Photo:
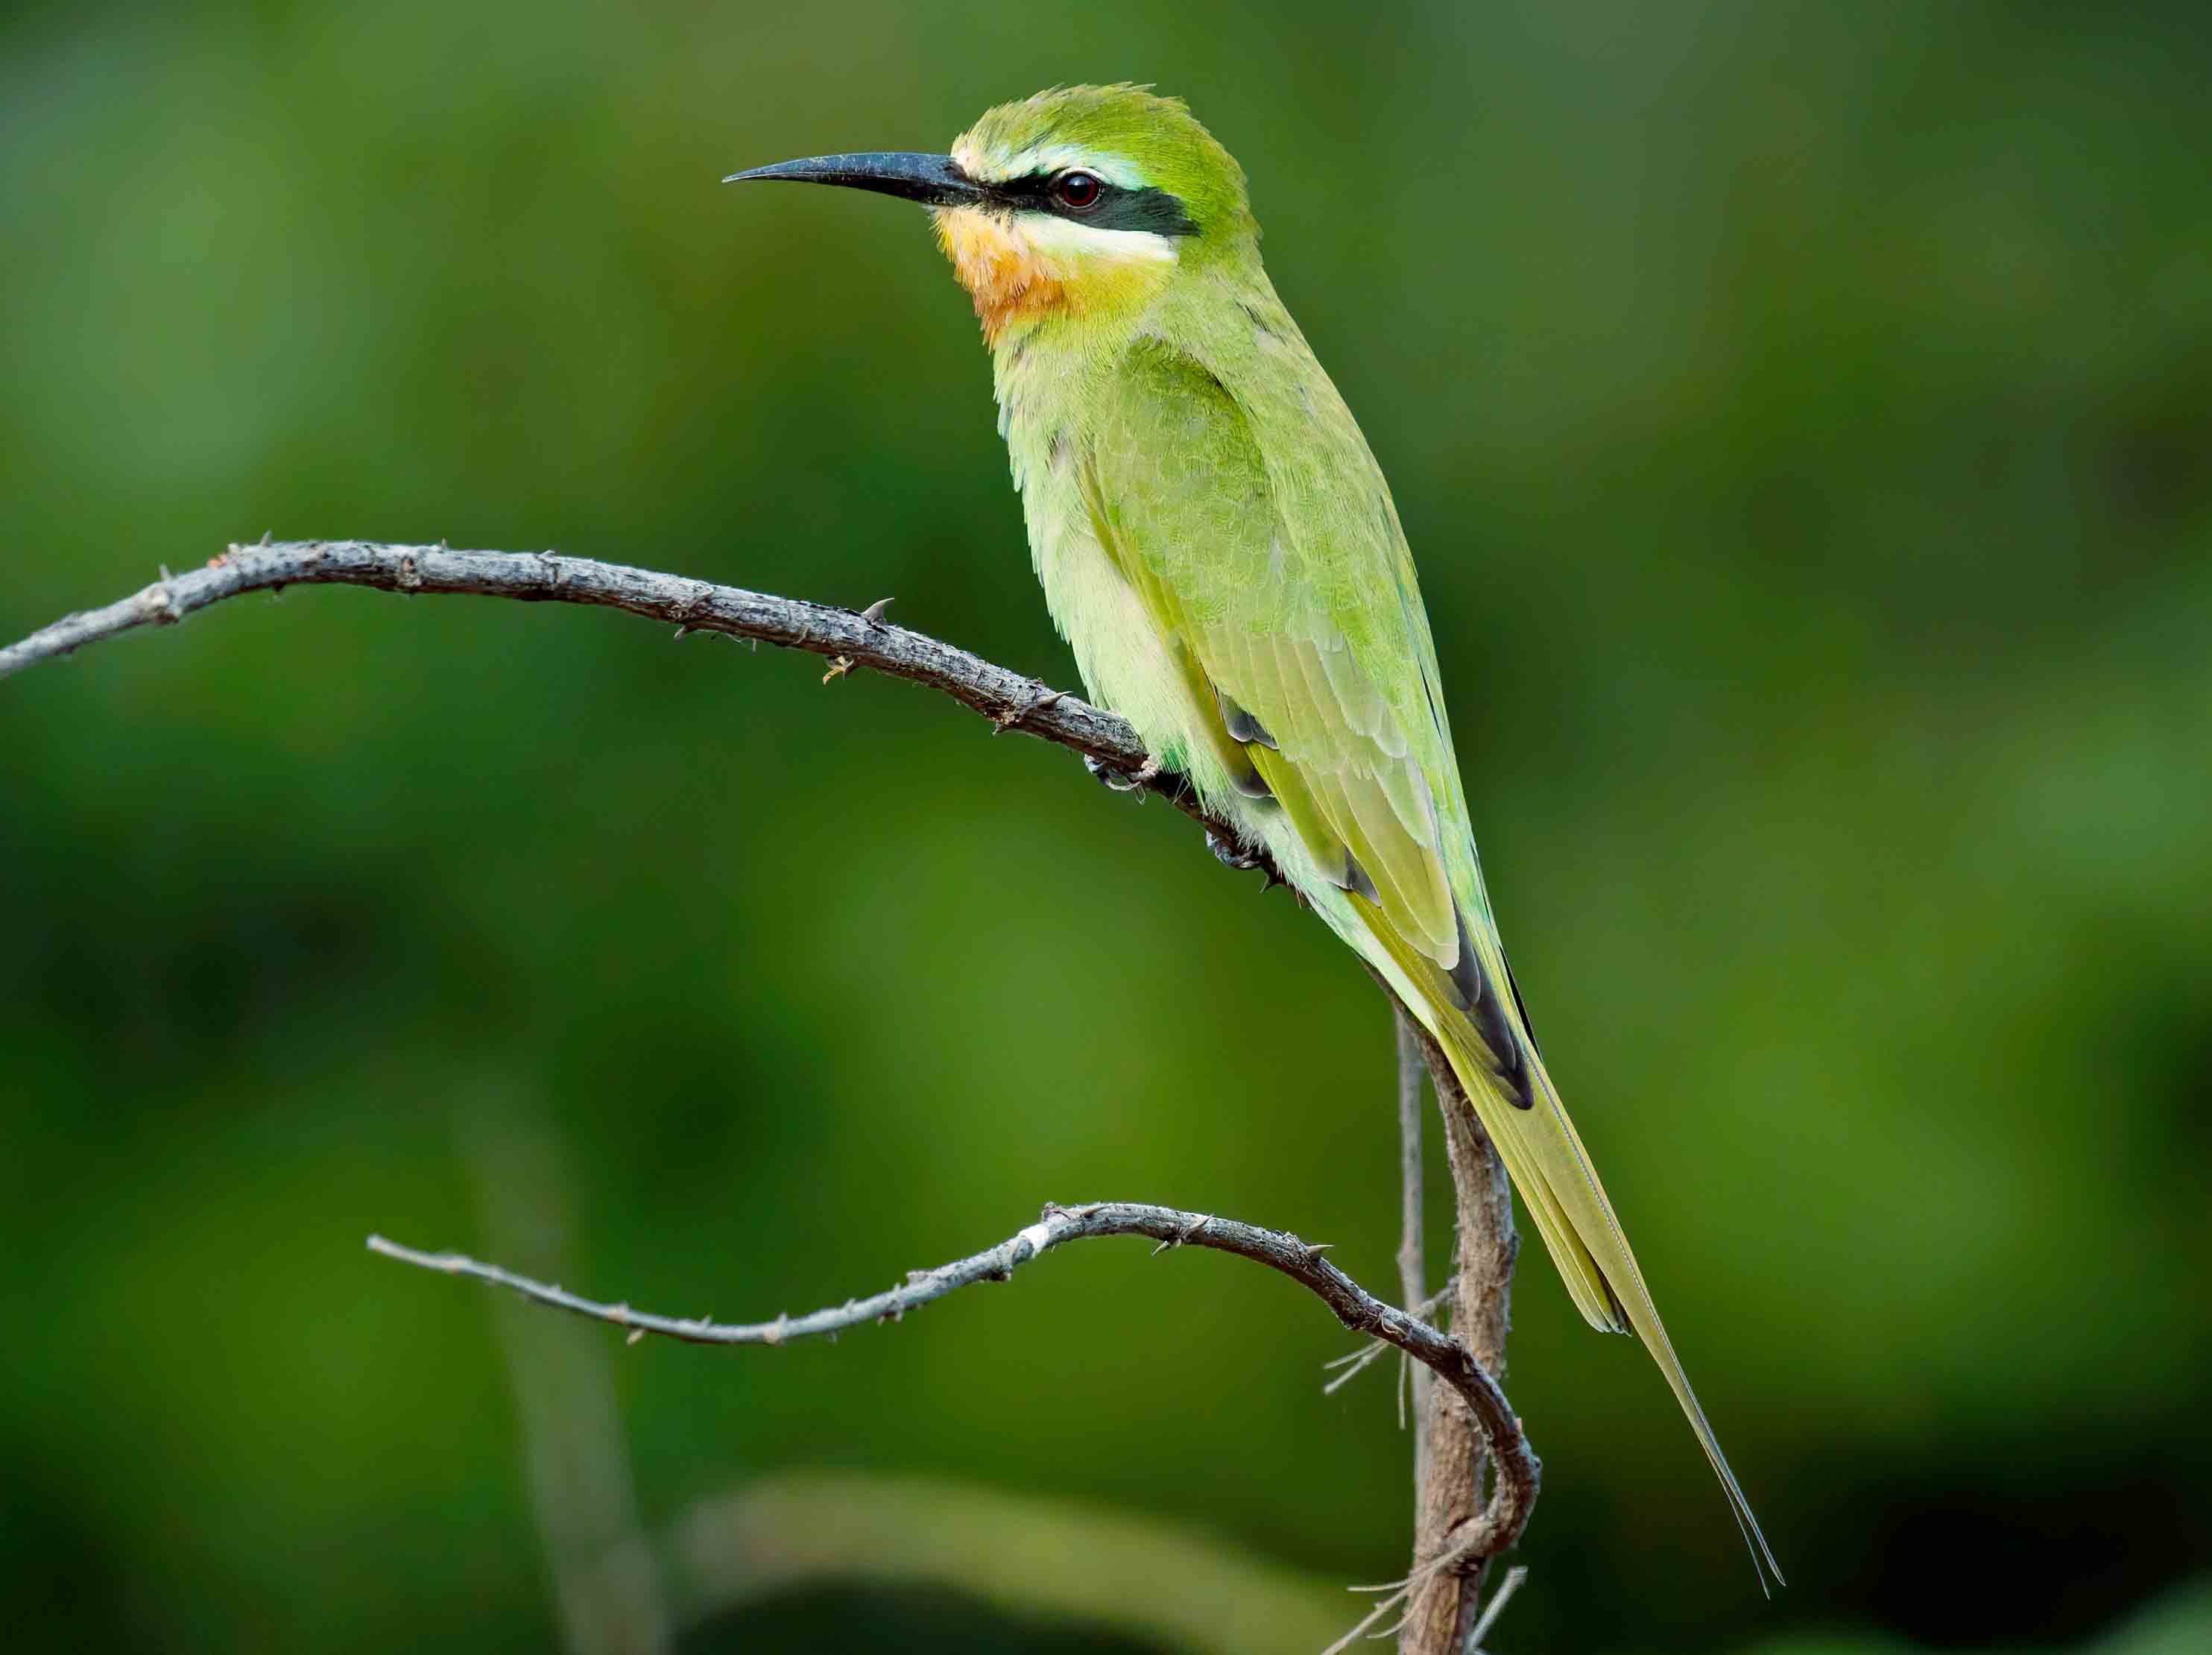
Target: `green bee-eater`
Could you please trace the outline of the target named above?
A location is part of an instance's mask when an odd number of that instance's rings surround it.
[[[1760,1561],[1774,1561],[1677,1359],[1614,1212],[1531,1038],[1484,886],[1416,573],[1389,488],[1360,429],[1268,280],[1241,167],[1177,100],[1116,85],[1058,89],[989,111],[944,155],[866,152],[788,161],[732,175],[848,186],[922,202],[981,319],[1038,579],[1092,697],[1128,718],[1158,765],[1187,776],[1208,806],[1267,853],[1310,905],[1395,988],[1446,1052],[1583,1315],[1599,1329],[1637,1333],[1664,1372]]]

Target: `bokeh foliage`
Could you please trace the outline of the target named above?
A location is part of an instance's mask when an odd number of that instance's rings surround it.
[[[791,154],[943,144],[987,103],[1060,80],[1140,77],[1185,94],[1249,167],[1276,280],[1366,425],[1419,554],[1492,887],[1540,1031],[1794,1587],[1767,1607],[1672,1404],[1637,1350],[1588,1336],[1532,1249],[1518,1298],[1511,1385],[1550,1471],[1505,1648],[2196,1648],[2212,1626],[2200,1581],[2212,1549],[2209,1166],[2212,1113],[2212,245],[2198,8],[1863,4],[1219,5],[264,3],[16,9],[0,25],[0,632],[13,636],[268,529],[597,555],[852,605],[896,593],[899,619],[1068,683],[1029,574],[973,325],[910,209],[809,192],[720,192],[720,173]],[[14,1621],[79,1647],[541,1648],[562,1622],[533,1518],[531,1415],[484,1296],[368,1260],[362,1234],[484,1247],[657,1308],[748,1315],[831,1301],[1004,1236],[1047,1197],[1158,1199],[1301,1229],[1380,1286],[1393,1245],[1388,1019],[1322,928],[1212,863],[1182,819],[1103,798],[1069,759],[910,690],[581,611],[317,591],[240,604],[0,685],[0,1220],[14,1337],[0,1371],[0,1518]],[[1279,1573],[1287,1616],[1402,1564],[1407,1457],[1381,1380],[1323,1399],[1317,1364],[1344,1345],[1314,1305],[1224,1260],[1095,1249],[840,1346],[721,1356],[534,1329],[613,1387],[601,1425],[648,1530],[767,1476],[811,1470],[910,1477],[1158,1524]],[[1050,1642],[831,1582],[804,1608],[732,1612],[732,1646],[861,1647],[896,1623],[916,1649]]]

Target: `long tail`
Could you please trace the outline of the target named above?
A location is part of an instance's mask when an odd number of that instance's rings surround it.
[[[1519,1044],[1516,1066],[1504,1073],[1490,1054],[1473,1015],[1452,1003],[1435,973],[1413,974],[1417,1013],[1435,1034],[1510,1174],[1579,1309],[1592,1325],[1604,1330],[1634,1332],[1657,1363],[1725,1492],[1766,1592],[1783,1581],[1782,1571],[1688,1382],[1611,1202],[1515,1007],[1497,1007],[1483,1025],[1489,1034]]]

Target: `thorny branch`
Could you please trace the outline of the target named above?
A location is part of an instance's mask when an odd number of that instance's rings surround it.
[[[374,1236],[369,1249],[404,1263],[507,1288],[533,1301],[623,1328],[634,1342],[648,1335],[709,1345],[775,1345],[900,1320],[908,1312],[978,1282],[1010,1281],[1014,1270],[1065,1242],[1104,1237],[1141,1237],[1157,1242],[1156,1253],[1188,1245],[1231,1253],[1277,1270],[1316,1294],[1346,1327],[1397,1348],[1450,1384],[1476,1417],[1503,1474],[1476,1531],[1457,1537],[1472,1552],[1493,1553],[1512,1544],[1524,1526],[1538,1487],[1541,1469],[1501,1388],[1459,1341],[1369,1293],[1326,1256],[1326,1249],[1290,1234],[1231,1220],[1148,1204],[1103,1202],[1072,1207],[1048,1205],[1039,1220],[998,1245],[932,1270],[913,1272],[905,1283],[840,1305],[750,1324],[670,1317],[594,1300],[456,1253],[426,1253]]]
[[[1103,1235],[1138,1235],[1237,1253],[1273,1268],[1313,1290],[1346,1324],[1378,1340],[1354,1356],[1352,1372],[1388,1344],[1451,1385],[1455,1406],[1429,1409],[1427,1445],[1416,1567],[1354,1632],[1359,1635],[1398,1609],[1408,1650],[1473,1646],[1480,1561],[1511,1547],[1527,1522],[1540,1470],[1492,1373],[1502,1371],[1504,1309],[1516,1245],[1502,1172],[1440,1056],[1383,983],[1400,1016],[1401,1089],[1417,1085],[1406,1036],[1421,1047],[1444,1108],[1459,1214],[1458,1317],[1465,1343],[1421,1320],[1435,1299],[1408,1313],[1382,1304],[1296,1238],[1225,1220],[1123,1203],[1056,1209],[1006,1244],[845,1307],[749,1327],[650,1316],[586,1300],[456,1255],[423,1255],[373,1237],[369,1245],[395,1258],[509,1287],[528,1297],[645,1333],[709,1343],[774,1343],[896,1316],[974,1281],[1000,1278],[1058,1241]],[[858,611],[553,552],[520,554],[348,540],[275,543],[266,536],[258,545],[232,545],[202,568],[172,575],[107,607],[71,615],[0,651],[0,678],[142,626],[176,624],[198,610],[245,593],[315,584],[364,586],[404,594],[475,594],[617,608],[673,625],[678,638],[699,631],[810,652],[828,659],[824,683],[864,667],[934,688],[992,721],[995,733],[1015,728],[1071,749],[1118,788],[1161,794],[1206,828],[1214,853],[1231,866],[1280,873],[1157,763],[1124,719],[929,636],[884,621],[885,598]],[[1399,1261],[1409,1298],[1419,1264],[1413,1240],[1418,1165],[1405,1167],[1408,1239]],[[1480,1449],[1488,1448],[1494,1486],[1480,1507]],[[1437,1616],[1418,1603],[1453,1579]],[[1475,1424],[1481,1444],[1460,1442],[1455,1419]],[[1492,1601],[1486,1628],[1516,1579]]]
[[[419,1252],[380,1235],[369,1236],[369,1251],[453,1276],[467,1276],[627,1331],[634,1341],[652,1334],[697,1345],[780,1345],[892,1321],[979,1281],[1011,1281],[1016,1270],[1066,1242],[1127,1234],[1158,1242],[1152,1253],[1179,1248],[1213,1248],[1281,1272],[1328,1305],[1342,1324],[1400,1348],[1460,1393],[1506,1471],[1482,1520],[1484,1548],[1501,1549],[1514,1541],[1528,1518],[1542,1469],[1504,1394],[1460,1341],[1378,1298],[1330,1263],[1327,1249],[1282,1231],[1139,1202],[1091,1202],[1085,1206],[1046,1206],[1043,1217],[1000,1244],[933,1270],[915,1270],[900,1286],[805,1315],[746,1323],[696,1317],[661,1317],[618,1303],[603,1303],[454,1252]]]
[[[945,642],[883,619],[890,598],[854,611],[554,552],[514,553],[341,540],[233,545],[204,567],[170,575],[112,605],[67,617],[0,650],[0,678],[143,626],[177,624],[199,608],[247,593],[318,584],[366,587],[406,594],[472,594],[616,608],[672,624],[679,636],[707,632],[813,653],[830,660],[829,679],[866,668],[936,689],[992,721],[995,730],[1018,729],[1073,750],[1131,787],[1167,796],[1201,824],[1225,853],[1236,837],[1229,824],[1206,812],[1174,776],[1159,772],[1132,727],[1119,716]],[[1238,864],[1273,870],[1263,858],[1243,857]]]

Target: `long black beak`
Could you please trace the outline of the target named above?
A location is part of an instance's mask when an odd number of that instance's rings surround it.
[[[972,204],[987,199],[989,192],[964,175],[950,155],[908,152],[867,152],[796,159],[734,173],[722,179],[726,183],[761,180],[788,180],[860,188],[938,206]]]

